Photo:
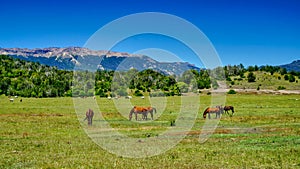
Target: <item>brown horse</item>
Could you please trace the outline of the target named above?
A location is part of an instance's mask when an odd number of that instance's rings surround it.
[[[133,119],[132,118],[132,114],[134,113],[135,114],[135,118],[137,121],[137,116],[138,114],[142,114],[142,118],[143,120],[147,120],[147,116],[149,112],[151,115],[152,121],[153,119],[153,112],[154,110],[156,114],[156,109],[153,107],[146,107],[134,106],[131,110],[129,114],[129,120]]]
[[[210,115],[211,113],[215,113],[216,114],[216,118],[218,118],[219,117],[220,119],[220,114],[223,114],[223,110],[222,106],[217,106],[214,108],[209,108],[211,107],[206,108],[203,114],[203,117],[205,120],[207,113],[210,120],[211,119]]]
[[[88,109],[86,112],[86,116],[84,120],[88,119],[86,120],[88,120],[88,125],[91,126],[92,125],[92,121],[94,114],[94,113],[92,109]]]
[[[231,116],[233,116],[234,112],[234,107],[232,106],[224,106],[224,108],[223,108],[225,112],[226,113]],[[230,110],[231,110],[231,115],[227,112]]]
[[[146,107],[144,108],[148,110],[143,114],[145,120],[147,120],[147,116],[149,112],[151,116],[152,121],[153,119],[153,110],[156,114],[156,108],[152,107],[148,106],[150,107]]]

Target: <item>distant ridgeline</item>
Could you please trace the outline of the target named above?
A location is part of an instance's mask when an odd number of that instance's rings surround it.
[[[216,80],[211,80],[208,73],[208,70],[202,70],[198,71],[194,70],[184,72],[181,76],[169,75],[149,69],[139,71],[135,69],[131,69],[127,71],[119,71],[99,70],[94,73],[87,71],[77,71],[75,72],[67,70],[61,70],[56,67],[47,66],[36,62],[31,62],[13,58],[10,56],[0,55],[0,94],[10,95],[12,96],[16,95],[24,97],[51,97],[74,96],[89,96],[98,95],[102,97],[112,96],[121,96],[134,95],[139,96],[143,95],[160,96],[167,96],[180,95],[184,92],[196,91],[199,89],[210,88],[213,81],[216,86]]]

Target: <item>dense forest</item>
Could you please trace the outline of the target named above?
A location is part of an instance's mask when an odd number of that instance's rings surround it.
[[[148,95],[153,96],[169,96],[180,95],[189,92],[196,92],[200,89],[218,88],[217,80],[225,79],[230,82],[232,77],[247,78],[250,83],[256,81],[254,71],[263,71],[272,74],[276,72],[284,76],[284,80],[291,82],[295,82],[295,77],[300,76],[300,72],[288,72],[283,68],[272,66],[250,66],[246,69],[242,64],[231,66],[219,67],[213,70],[200,69],[200,71],[193,70],[185,71],[181,76],[169,75],[149,69],[141,71],[134,69],[121,72],[101,70],[95,72],[83,71],[75,71],[77,72],[63,70],[33,62],[29,62],[2,55],[0,57],[0,94],[4,94],[9,96],[36,97],[52,97],[75,96],[92,96],[97,95],[101,97],[106,97],[125,96],[129,95],[138,96]],[[245,72],[248,72],[246,77]]]
[[[0,55],[0,94],[3,94],[13,96],[15,95],[25,97],[51,97],[74,96],[89,96],[98,95],[101,97],[125,96],[130,95],[141,96],[147,94],[154,96],[166,96],[181,95],[182,92],[194,91],[199,88],[210,88],[210,79],[206,70],[196,71],[188,71],[179,77],[167,75],[163,73],[148,69],[139,72],[135,69],[131,69],[127,71],[122,72],[99,70],[95,72],[83,71],[76,71],[76,72],[57,69],[57,68],[13,58],[8,56]]]

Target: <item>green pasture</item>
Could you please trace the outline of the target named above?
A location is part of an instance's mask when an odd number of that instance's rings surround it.
[[[136,97],[130,100],[123,98],[117,99],[97,98],[76,98],[74,106],[72,98],[21,98],[14,98],[14,102],[10,102],[6,96],[0,96],[0,168],[127,168],[300,168],[300,95],[271,95],[238,94],[226,96],[226,105],[233,105],[236,111],[232,117],[224,114],[213,133],[205,143],[199,143],[199,135],[205,122],[216,122],[216,119],[204,120],[202,114],[206,107],[211,105],[211,96],[207,95],[143,99]],[[115,130],[131,138],[142,139],[155,138],[164,132],[181,125],[178,120],[178,116],[184,118],[193,118],[188,114],[195,111],[198,115],[191,129],[183,139],[175,146],[167,151],[155,156],[142,158],[129,158],[111,153],[96,144],[86,133],[107,132],[101,128],[105,122]],[[145,106],[152,105],[157,108],[157,112],[154,116],[154,121],[128,120],[128,114],[132,105],[138,105]],[[83,121],[85,116],[84,112],[87,107],[91,107],[95,112],[93,126],[87,126],[87,121]],[[222,99],[213,101],[213,105],[222,104]],[[185,133],[176,132],[174,136],[181,136]],[[175,126],[169,125],[175,119]],[[136,144],[143,144],[143,141],[137,141]],[[188,115],[180,114],[185,111]]]

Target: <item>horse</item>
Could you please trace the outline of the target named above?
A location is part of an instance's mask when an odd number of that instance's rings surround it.
[[[211,119],[210,115],[211,113],[215,113],[216,114],[216,118],[218,118],[219,117],[220,119],[220,114],[223,114],[223,110],[222,106],[216,106],[215,108],[211,108],[211,107],[206,108],[203,114],[203,117],[205,120],[207,113],[210,120]]]
[[[153,107],[146,107],[134,106],[131,110],[129,114],[129,120],[133,119],[132,118],[132,115],[134,112],[135,116],[135,117],[137,121],[137,116],[138,114],[142,114],[142,120],[147,120],[147,116],[149,112],[151,115],[152,121],[153,119],[153,112],[154,110],[156,114],[156,109]]]
[[[143,116],[145,119],[146,121],[148,119],[147,116],[149,112],[151,116],[152,121],[153,119],[153,110],[156,114],[156,111],[157,113],[156,108],[152,107],[148,106],[150,107],[146,107],[144,108],[148,110],[145,112],[144,112]]]
[[[226,113],[231,116],[233,116],[234,112],[234,107],[232,106],[224,106],[224,108],[223,108],[225,112]],[[231,110],[232,114],[231,115],[227,112],[230,110]]]
[[[94,114],[94,113],[92,109],[88,109],[86,112],[86,116],[84,120],[88,119],[86,120],[88,120],[88,125],[91,126],[92,125],[92,121]]]

